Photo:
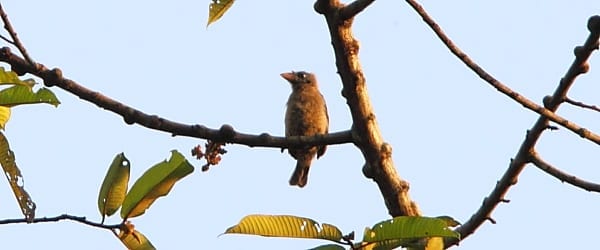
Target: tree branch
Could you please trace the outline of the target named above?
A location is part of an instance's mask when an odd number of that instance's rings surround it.
[[[372,3],[375,1],[373,0],[356,0],[340,9],[340,14],[340,19],[342,20],[346,20],[352,18],[365,9]]]
[[[575,52],[576,56],[576,60],[560,83],[554,94],[549,106],[545,108],[528,99],[517,92],[511,89],[496,79],[473,61],[470,57],[454,44],[435,21],[427,13],[422,6],[414,0],[405,0],[423,19],[452,53],[458,57],[461,61],[481,78],[499,91],[517,102],[523,106],[568,129],[581,137],[600,145],[600,135],[596,134],[585,128],[581,127],[574,123],[554,113],[560,102],[566,97],[566,93],[577,75],[587,72],[589,68],[586,61],[592,51],[598,47],[598,28],[594,31],[590,29],[591,33],[584,46],[576,48]],[[590,22],[596,19],[600,19],[600,15],[590,18]]]
[[[533,152],[531,158],[531,162],[535,165],[540,169],[549,174],[562,181],[562,182],[566,182],[572,185],[583,189],[587,191],[600,192],[600,184],[586,181],[578,178],[575,176],[562,171],[548,163],[543,160],[537,153],[538,152]]]
[[[24,46],[18,37],[17,34],[12,26],[8,17],[1,4],[0,2],[0,17],[4,23],[4,27],[12,38],[12,42],[5,38],[3,36],[2,39],[16,46],[27,62],[33,66],[34,62],[28,54]]]
[[[527,135],[515,157],[500,180],[479,209],[465,224],[455,230],[461,234],[461,241],[469,236],[486,220],[492,221],[490,214],[500,202],[507,201],[504,197],[510,187],[516,183],[518,176],[526,164],[532,160],[531,152],[534,152],[534,146],[541,135],[549,125],[549,121],[555,122],[577,134],[600,145],[600,137],[586,129],[579,126],[553,113],[563,101],[569,88],[577,76],[588,71],[589,67],[587,60],[594,49],[598,49],[598,40],[600,36],[600,16],[594,16],[589,19],[588,26],[590,34],[583,46],[577,47],[575,51],[575,60],[555,91],[553,95],[544,101],[545,108],[538,105],[512,90],[497,80],[480,67],[452,42],[439,26],[415,0],[406,0],[409,5],[419,14],[451,52],[459,58],[465,65],[471,69],[481,78],[501,92],[525,107],[541,115],[540,116]],[[458,243],[456,239],[444,241],[446,248]]]
[[[582,102],[576,101],[571,99],[567,97],[565,97],[564,100],[565,102],[575,106],[580,107],[585,109],[589,109],[598,112],[600,112],[600,108],[599,108],[595,105],[589,105]]]
[[[329,29],[335,56],[337,69],[343,84],[342,94],[345,98],[350,109],[353,122],[352,133],[356,146],[360,149],[366,162],[362,170],[365,176],[372,179],[376,182],[385,201],[389,214],[395,217],[404,215],[413,216],[421,215],[418,206],[409,198],[409,184],[400,178],[393,163],[391,156],[391,146],[383,141],[367,91],[366,82],[358,58],[359,43],[354,39],[351,29],[353,19],[341,17],[338,13],[346,7],[338,0],[316,0],[314,7],[316,12],[324,15]],[[361,6],[366,6],[367,0]]]
[[[465,239],[487,220],[491,218],[491,213],[500,202],[507,201],[504,197],[512,185],[516,184],[518,176],[528,162],[531,162],[533,158],[534,147],[542,133],[548,128],[552,116],[548,116],[544,113],[540,113],[541,115],[533,126],[527,133],[526,139],[521,145],[514,160],[512,160],[508,168],[488,197],[484,200],[482,205],[475,214],[473,214],[469,220],[460,227],[455,230],[461,234],[461,240]],[[561,80],[550,100],[545,101],[546,109],[543,111],[552,114],[556,111],[566,96],[568,90],[578,75],[586,72],[589,68],[587,61],[593,50],[598,49],[598,40],[600,37],[600,16],[592,16],[588,22],[588,27],[590,34],[583,46],[578,46],[575,50],[575,59],[568,71]],[[445,247],[449,247],[459,242],[455,239],[445,240]],[[578,134],[583,137],[582,133],[576,133]],[[567,120],[567,124],[571,124]]]
[[[185,136],[211,140],[221,142],[241,144],[253,147],[259,146],[263,147],[286,148],[291,146],[312,145],[323,145],[340,144],[353,142],[351,132],[347,131],[336,132],[325,135],[310,136],[282,137],[272,136],[266,133],[255,135],[241,133],[234,130],[232,126],[226,124],[222,125],[220,129],[211,129],[199,124],[191,125],[176,122],[154,115],[150,115],[126,105],[102,94],[91,90],[80,85],[76,82],[70,79],[63,77],[61,70],[56,68],[52,70],[47,69],[44,65],[36,63],[32,65],[27,63],[24,59],[12,53],[8,47],[0,48],[0,61],[10,64],[13,71],[20,75],[30,73],[43,79],[45,85],[50,86],[57,86],[83,99],[122,116],[127,124],[132,124],[136,123],[148,128],[170,133],[174,136]]]
[[[122,224],[108,225],[86,220],[86,217],[82,217],[64,214],[58,216],[52,217],[34,218],[31,222],[24,218],[16,219],[6,219],[0,220],[0,225],[5,224],[28,223],[36,223],[51,222],[55,222],[63,220],[70,220],[85,224],[94,227],[106,229],[110,230],[119,229],[121,228]]]

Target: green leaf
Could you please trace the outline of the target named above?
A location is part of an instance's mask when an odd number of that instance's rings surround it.
[[[7,107],[0,106],[0,129],[5,129],[6,124],[10,118],[11,113],[11,109]]]
[[[173,186],[177,181],[193,172],[194,168],[185,158],[183,155],[173,149],[171,157],[168,161],[164,161],[155,165],[146,171],[134,184],[126,196],[121,209],[121,217],[124,219],[135,217],[145,213],[145,210],[159,197],[167,195]]]
[[[211,23],[215,22],[220,19],[229,8],[233,5],[234,1],[235,0],[212,0],[212,1],[209,6],[209,15],[207,24],[207,28]]]
[[[443,220],[446,224],[447,227],[455,227],[460,225],[462,224],[453,218],[449,216],[437,216],[436,218]]]
[[[250,215],[245,217],[236,225],[229,228],[225,231],[225,234],[230,234],[232,233],[257,235],[271,237],[281,237],[304,238],[323,239],[338,242],[342,239],[342,232],[336,227],[327,223],[320,224],[311,219],[287,215]]]
[[[110,216],[116,212],[121,206],[125,197],[130,174],[130,163],[123,153],[116,155],[111,164],[102,183],[98,198],[98,208],[102,217],[102,223],[106,215]]]
[[[359,242],[354,244],[354,249],[369,250],[389,250],[396,249],[401,246],[406,245],[410,242],[414,242],[414,240],[408,241],[410,240],[385,240],[387,241],[371,242]]]
[[[335,244],[327,244],[325,245],[317,246],[317,247],[309,249],[310,250],[345,250],[345,248],[339,245]]]
[[[432,237],[428,239],[427,244],[425,248],[425,250],[443,250],[444,248],[444,241],[442,237]]]
[[[18,76],[15,72],[11,71],[7,71],[2,67],[0,67],[0,85],[22,85],[27,86],[31,88],[36,84],[32,79],[22,80],[20,80]]]
[[[445,219],[426,217],[401,216],[389,220],[383,221],[373,226],[373,230],[367,227],[364,234],[363,242],[380,242],[390,240],[399,240],[397,239],[413,240],[426,237],[445,237],[460,238],[459,234],[448,228],[448,223]]]
[[[119,238],[124,245],[130,250],[154,250],[156,249],[147,238],[143,234],[136,230],[131,231],[127,233],[122,231],[119,234]]]
[[[47,103],[56,106],[60,103],[55,95],[49,89],[45,88],[40,88],[37,92],[33,92],[31,87],[23,85],[17,85],[7,88],[0,91],[0,106],[12,107],[17,105],[28,104]]]
[[[36,206],[29,195],[24,188],[24,182],[23,177],[19,169],[16,164],[15,159],[14,153],[10,150],[8,142],[4,134],[0,132],[0,163],[7,178],[23,214],[24,214],[27,221],[32,222],[35,217],[35,212]]]

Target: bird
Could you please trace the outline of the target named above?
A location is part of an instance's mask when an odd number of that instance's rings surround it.
[[[311,136],[319,134],[328,134],[329,119],[325,100],[319,90],[315,74],[303,71],[292,71],[279,74],[290,83],[292,90],[286,105],[285,122],[285,133],[286,137],[295,136]],[[307,184],[308,174],[312,160],[316,155],[318,159],[326,152],[326,145],[319,146],[309,146],[291,147],[287,149],[289,153],[297,162],[295,169],[289,181],[290,186],[297,186],[301,188]]]

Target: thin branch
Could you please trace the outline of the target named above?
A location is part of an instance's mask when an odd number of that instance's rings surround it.
[[[546,162],[535,152],[531,156],[531,162],[535,165],[540,169],[549,174],[562,181],[562,182],[566,182],[572,185],[583,189],[587,191],[596,192],[600,192],[600,184],[587,181],[580,179],[575,176],[562,171],[557,168]]]
[[[0,39],[1,39],[10,44],[13,44],[14,46],[14,42],[3,35],[0,35]]]
[[[455,230],[461,234],[461,241],[473,233],[484,221],[489,220],[491,213],[499,203],[503,201],[508,189],[517,182],[517,177],[531,158],[530,154],[541,134],[549,125],[549,120],[555,122],[577,134],[600,145],[599,136],[559,116],[554,113],[566,96],[568,90],[578,75],[586,72],[589,68],[587,61],[593,50],[598,49],[598,40],[600,36],[600,16],[594,16],[589,19],[588,26],[590,34],[583,46],[577,47],[575,51],[575,59],[565,76],[561,80],[559,85],[544,107],[538,105],[512,90],[497,80],[478,65],[453,43],[440,27],[415,0],[405,0],[419,14],[451,52],[459,58],[465,65],[471,69],[481,78],[498,90],[527,108],[539,114],[539,118],[528,133],[517,154],[500,180],[475,214],[464,224]],[[458,240],[453,239],[445,242],[446,248],[458,243]]]
[[[87,220],[86,217],[75,216],[66,214],[62,214],[62,215],[51,217],[34,218],[31,222],[24,218],[16,219],[8,219],[0,220],[0,225],[5,224],[28,223],[36,223],[51,222],[55,222],[63,220],[69,220],[74,221],[88,225],[94,227],[106,229],[110,230],[119,229],[121,228],[122,224],[107,225]]]
[[[365,9],[371,4],[375,1],[373,0],[355,0],[355,1],[347,5],[340,10],[341,16],[341,20],[346,20],[352,18]]]
[[[221,142],[241,144],[253,147],[259,146],[263,147],[286,148],[291,146],[310,145],[326,145],[349,143],[353,142],[352,136],[350,131],[344,131],[332,133],[325,135],[310,136],[284,137],[272,136],[266,133],[258,135],[246,134],[235,131],[232,126],[225,124],[219,129],[211,129],[199,124],[192,125],[180,123],[163,118],[156,115],[150,115],[104,95],[84,87],[73,80],[63,77],[60,69],[49,70],[44,65],[36,63],[32,65],[28,64],[24,59],[12,53],[8,47],[0,48],[0,61],[10,64],[13,71],[20,75],[27,73],[40,77],[47,86],[57,86],[83,99],[122,116],[127,124],[138,124],[151,129],[162,131],[170,133],[174,136],[185,136],[212,140],[217,142]]]
[[[571,99],[567,97],[565,97],[564,101],[572,105],[580,107],[586,109],[594,110],[595,111],[600,112],[600,108],[594,105],[589,105],[582,102],[576,101]]]
[[[586,61],[593,50],[597,48],[598,32],[591,32],[589,37],[584,46],[580,50],[576,49],[576,59],[556,90],[549,107],[545,108],[528,99],[517,92],[511,89],[496,79],[473,61],[470,57],[454,44],[441,28],[427,13],[422,6],[414,0],[406,0],[431,28],[452,53],[458,57],[461,61],[481,78],[499,91],[525,107],[566,128],[578,135],[600,145],[600,135],[596,134],[585,128],[581,127],[574,123],[554,113],[560,102],[566,96],[566,92],[571,85],[578,74],[585,73],[588,67]],[[595,40],[596,47],[593,46]]]
[[[8,17],[1,4],[0,5],[0,16],[4,24],[4,27],[8,32],[12,39],[12,44],[17,47],[20,52],[28,63],[32,65],[35,63],[28,54],[23,44],[18,37],[17,34],[12,26]],[[3,40],[7,41],[8,40],[3,37]]]

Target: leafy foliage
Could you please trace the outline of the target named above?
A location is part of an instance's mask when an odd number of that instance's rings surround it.
[[[327,245],[322,245],[314,248],[308,249],[311,250],[345,250],[345,248],[343,246],[335,244],[325,244]]]
[[[19,169],[16,164],[15,159],[14,153],[10,150],[8,142],[6,138],[3,133],[0,133],[0,163],[7,178],[23,214],[28,221],[32,221],[35,217],[35,212],[36,206],[29,195],[24,188],[24,184],[23,177]]]
[[[209,6],[209,15],[207,25],[208,27],[211,23],[215,22],[220,19],[229,8],[233,5],[234,1],[235,0],[212,0],[212,1]]]
[[[105,216],[114,214],[121,206],[125,198],[130,174],[130,161],[125,157],[124,153],[116,155],[108,170],[101,187],[98,198],[98,208],[102,217],[102,221],[104,221]]]
[[[32,80],[20,80],[14,71],[6,71],[0,67],[0,85],[14,85],[10,87],[0,90],[0,106],[11,107],[18,105],[27,104],[48,103],[57,107],[60,103],[53,92],[46,88],[41,88],[35,93],[32,88],[36,83]]]
[[[449,228],[460,224],[450,217],[444,216],[436,218],[426,217],[416,217],[403,216],[380,222],[374,225],[372,229],[367,227],[362,242],[351,244],[354,233],[344,237],[338,228],[329,224],[320,224],[311,219],[287,215],[250,215],[245,217],[237,224],[227,229],[224,234],[236,233],[274,237],[307,238],[328,240],[344,244],[353,245],[353,249],[385,250],[392,249],[402,246],[412,249],[435,250],[440,250],[444,248],[443,237],[459,238],[461,236]],[[344,249],[341,245],[327,244],[312,249],[327,250],[333,250]]]
[[[401,216],[375,224],[372,229],[367,227],[365,230],[363,240],[359,245],[365,246],[363,249],[374,249],[378,250],[387,249],[393,249],[402,246],[407,247],[412,250],[422,249],[429,250],[440,250],[444,248],[443,237],[460,238],[460,235],[449,228],[460,224],[450,217],[444,216],[435,218],[429,217]]]
[[[48,88],[40,88],[36,93],[32,89],[36,83],[32,79],[24,80],[20,80],[16,73],[11,71],[5,71],[5,69],[0,66],[0,85],[13,85],[11,86],[0,90],[0,128],[3,130],[10,117],[11,112],[10,108],[17,105],[28,104],[47,103],[56,106],[60,103],[54,94]]]
[[[411,239],[427,237],[435,237],[433,236],[458,238],[461,236],[456,232],[452,231],[448,226],[448,222],[444,219],[428,217],[399,216],[392,219],[383,221],[374,225],[372,229],[367,227],[365,230],[363,240],[365,242],[375,242],[399,239]]]
[[[240,234],[248,234],[272,237],[283,237],[304,238],[323,239],[338,242],[342,239],[342,232],[336,227],[329,224],[320,224],[311,219],[287,215],[250,215],[243,218],[238,224],[226,229],[225,234],[237,233]]]
[[[126,196],[121,209],[121,217],[124,219],[135,217],[145,213],[145,210],[159,197],[167,195],[176,182],[182,178],[193,172],[194,168],[185,158],[182,154],[173,149],[171,157],[168,161],[164,161],[155,165],[146,171],[134,184]]]
[[[22,85],[27,86],[31,88],[36,84],[32,79],[24,80],[19,79],[18,75],[15,72],[11,71],[7,71],[2,67],[0,67],[0,85]]]
[[[11,109],[7,107],[1,106],[0,107],[0,128],[3,129],[4,129],[6,124],[10,118],[11,113]]]
[[[130,250],[152,250],[156,249],[147,238],[143,234],[136,230],[135,230],[133,225],[127,222],[124,226],[123,230],[120,231],[118,235],[119,238],[126,247]]]

